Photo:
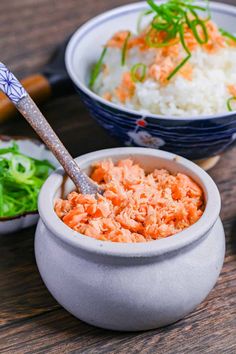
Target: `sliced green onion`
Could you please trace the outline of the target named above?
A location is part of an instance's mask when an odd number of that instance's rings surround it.
[[[180,28],[179,35],[180,33],[180,39],[181,43],[187,54],[187,56],[172,72],[167,78],[167,80],[171,80],[181,68],[188,62],[191,57],[191,53],[185,42],[184,35],[184,33],[183,24]]]
[[[220,32],[223,36],[228,38],[236,42],[236,37],[230,33],[221,28],[219,30]]]
[[[170,46],[169,40],[163,41],[165,42],[158,42],[154,40],[151,39],[151,36],[154,30],[155,32],[157,31],[152,28],[148,31],[148,32],[145,39],[147,44],[148,44],[149,47],[158,48],[167,47],[165,46]],[[176,42],[174,43],[172,43],[172,45],[176,43],[178,43],[178,39],[176,37]]]
[[[201,6],[195,5],[187,4],[187,1],[186,3],[182,2],[180,2],[178,1],[177,3],[182,6],[185,7],[190,10],[193,9],[195,10],[206,11],[206,8]]]
[[[131,77],[134,82],[143,82],[146,76],[146,72],[147,68],[145,64],[141,63],[136,63],[138,64],[133,65],[131,69]]]
[[[205,22],[210,19],[210,15],[209,0],[204,0],[206,3],[206,7],[197,5],[195,5],[194,0],[170,0],[165,3],[158,5],[152,0],[147,0],[147,2],[151,8],[156,14],[151,23],[151,28],[146,35],[146,42],[149,47],[159,48],[173,45],[180,40],[181,43],[187,55],[168,77],[168,81],[184,66],[191,57],[191,53],[185,42],[184,35],[184,26],[187,25],[191,30],[197,42],[201,45],[206,44],[209,40],[209,34]],[[207,19],[201,19],[197,11],[207,12],[208,16]],[[162,31],[165,35],[164,40],[158,41],[158,35]],[[191,14],[195,19],[189,18],[188,14]],[[203,31],[201,36],[199,32],[199,27]]]
[[[181,7],[176,5],[171,2],[164,4],[165,9],[164,12],[168,13],[170,16],[172,21],[177,20],[178,20],[183,17],[183,16],[185,12]]]
[[[204,20],[205,22],[210,20],[211,18],[211,13],[209,0],[203,0],[206,2],[206,6],[207,18]]]
[[[94,84],[101,70],[102,64],[103,64],[103,60],[107,51],[107,48],[105,47],[102,52],[100,57],[98,61],[94,66],[92,70],[89,85],[90,89],[93,89]]]
[[[208,42],[209,38],[206,26],[204,22],[198,19],[196,19],[191,22],[191,28],[195,37],[199,44],[206,44]],[[198,25],[203,30],[204,38],[201,38],[197,29]]]
[[[172,28],[169,29],[168,34],[166,40],[166,41],[177,38],[177,34],[179,30],[181,22],[181,20],[178,20],[177,22],[173,24]]]
[[[152,9],[156,12],[158,13],[160,10],[160,6],[156,5],[154,1],[152,0],[147,0],[147,2]]]
[[[151,24],[152,27],[158,31],[163,31],[168,29],[172,25],[172,21],[170,22],[168,17],[165,15],[162,16],[162,20],[161,18],[160,20],[158,15],[156,16],[155,16]]]
[[[126,57],[127,49],[128,41],[131,35],[131,32],[128,32],[127,36],[125,40],[122,48],[121,59],[121,65],[123,66],[125,65]]]
[[[188,15],[186,12],[185,14],[184,17],[185,15],[185,20],[188,27],[191,28],[191,21],[188,17]]]
[[[14,142],[12,146],[8,148],[4,148],[0,149],[0,217],[7,217],[16,216],[28,212],[37,210],[37,201],[39,192],[42,185],[50,173],[54,168],[47,160],[43,161],[37,160],[20,153],[18,145]]]
[[[179,32],[180,40],[183,47],[186,52],[190,57],[191,55],[191,53],[185,42],[184,33],[184,29],[183,25],[184,24],[180,25]]]
[[[232,96],[234,97],[229,98],[227,101],[227,107],[230,112],[234,111],[234,109],[233,109],[231,104],[234,102],[236,103],[236,97]]]
[[[145,10],[141,12],[138,18],[137,23],[137,32],[138,34],[141,33],[142,29],[141,27],[142,25],[142,21],[144,17],[154,12],[151,10]]]
[[[17,182],[18,181],[20,184],[23,180],[26,184],[34,174],[36,170],[35,166],[32,160],[25,156],[21,155],[16,155],[11,158],[10,164],[11,168],[10,172]]]
[[[167,78],[168,81],[172,79],[181,68],[188,62],[191,57],[191,55],[188,55],[173,71]]]

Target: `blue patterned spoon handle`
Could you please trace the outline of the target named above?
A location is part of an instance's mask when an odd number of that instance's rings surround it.
[[[23,98],[27,96],[27,93],[21,84],[16,78],[3,63],[0,62],[0,90],[5,93],[8,97],[15,105]]]
[[[20,112],[48,147],[53,153],[72,180],[77,188],[83,194],[87,194],[102,193],[102,191],[97,184],[96,184],[84,173],[80,169],[51,127],[39,109],[18,80],[9,70],[4,64],[0,62],[0,90],[4,92]]]

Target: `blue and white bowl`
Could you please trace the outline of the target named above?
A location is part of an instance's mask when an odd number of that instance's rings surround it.
[[[92,66],[98,59],[102,46],[114,32],[125,28],[135,32],[138,14],[148,7],[146,2],[141,2],[120,7],[102,14],[89,21],[76,31],[69,42],[66,52],[66,64],[67,70],[77,89],[82,99],[97,122],[107,130],[112,136],[116,137],[126,145],[132,145],[163,149],[183,156],[190,159],[203,159],[221,154],[233,145],[236,139],[236,112],[232,112],[218,115],[186,118],[145,114],[111,103],[98,96],[88,88],[88,82]],[[210,6],[212,11],[213,19],[220,26],[231,32],[236,32],[236,7],[218,3],[211,2]]]

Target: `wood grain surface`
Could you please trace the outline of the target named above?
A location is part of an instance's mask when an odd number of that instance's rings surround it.
[[[142,353],[185,354],[209,353],[213,354],[236,353],[236,158],[236,147],[223,156],[218,164],[210,173],[219,187],[222,198],[222,216],[227,237],[227,252],[223,269],[217,284],[206,300],[189,316],[175,324],[162,329],[138,333],[118,333],[95,328],[76,319],[59,306],[45,288],[36,267],[33,248],[35,228],[31,228],[15,234],[0,236],[0,353]],[[99,13],[115,6],[125,4],[127,0],[98,0],[94,1],[72,0],[1,0],[0,23],[0,60],[4,62],[21,78],[26,75],[36,73],[49,59],[56,46],[86,20]],[[43,106],[43,112],[73,156],[102,148],[119,146],[118,142],[109,137],[90,117],[77,96],[54,100]],[[11,120],[0,125],[0,133],[34,136],[33,132],[21,116],[16,116]],[[226,1],[233,4],[235,0]]]

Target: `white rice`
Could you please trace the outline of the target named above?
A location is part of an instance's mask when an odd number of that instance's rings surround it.
[[[146,79],[143,83],[137,83],[134,96],[123,105],[127,108],[140,111],[144,113],[151,113],[166,116],[194,116],[209,115],[227,112],[227,101],[231,96],[227,88],[228,84],[236,85],[236,48],[232,47],[226,47],[213,54],[209,54],[200,48],[192,52],[192,56],[189,62],[192,64],[193,68],[192,80],[188,80],[179,74],[172,78],[167,85],[163,85],[151,78]],[[112,93],[112,102],[121,105],[114,92],[116,88],[120,84],[123,73],[129,71],[134,64],[141,63],[148,65],[153,62],[154,54],[152,50],[142,52],[135,48],[131,49],[127,54],[126,66],[121,67],[121,51],[116,48],[108,48],[104,61],[109,69],[108,74],[101,72],[94,85],[94,91],[101,96],[107,92]]]

